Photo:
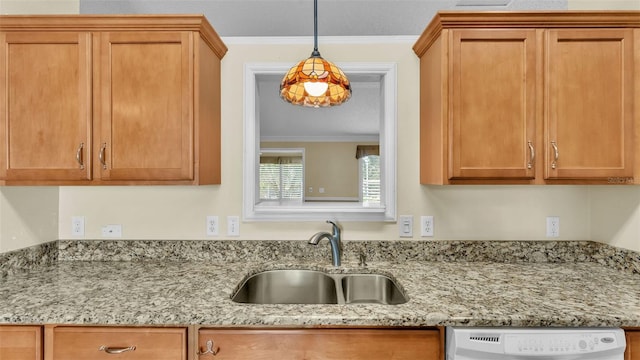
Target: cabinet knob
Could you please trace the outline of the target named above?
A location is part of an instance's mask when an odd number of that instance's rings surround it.
[[[204,351],[203,352],[202,347],[198,353],[198,355],[203,355],[212,354],[214,357],[220,350],[219,346],[215,346],[214,342],[212,340],[207,340],[206,345],[206,350]]]

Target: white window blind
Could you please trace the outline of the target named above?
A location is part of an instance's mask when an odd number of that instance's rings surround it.
[[[259,181],[260,200],[298,200],[302,202],[304,169],[301,156],[267,156],[261,157],[259,171],[260,183]]]
[[[380,170],[380,160],[378,155],[368,155],[360,158],[359,157],[361,181],[361,191],[362,201],[364,205],[378,205],[381,203]]]

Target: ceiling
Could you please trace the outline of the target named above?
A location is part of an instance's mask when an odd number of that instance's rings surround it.
[[[191,13],[204,14],[222,37],[239,36],[313,36],[313,0],[80,0],[80,13],[92,14]],[[532,10],[536,9],[553,10],[567,10],[567,0],[318,0],[318,31],[320,36],[375,36],[398,35],[419,35],[438,10]]]
[[[285,37],[313,35],[313,0],[80,0],[80,14],[145,14],[185,13],[204,14],[223,39],[234,37]],[[567,10],[567,0],[318,0],[318,36],[414,36],[416,40],[438,10]],[[301,139],[320,141],[324,139],[343,139],[358,138],[364,141],[376,138],[381,120],[381,106],[380,87],[365,78],[355,78],[348,73],[354,93],[347,103],[337,107],[315,109],[289,105],[279,98],[280,76],[264,76],[256,79],[261,123],[261,135],[276,141]]]
[[[382,76],[368,75],[353,75],[349,77],[353,91],[351,99],[342,105],[328,108],[318,108],[298,106],[293,106],[279,98],[279,86],[282,76],[266,75],[256,75],[258,106],[260,113],[260,137],[262,141],[324,141],[378,142],[383,111],[382,105],[384,101],[382,94]]]

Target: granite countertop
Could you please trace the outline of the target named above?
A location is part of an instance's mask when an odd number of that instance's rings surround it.
[[[312,256],[283,257],[284,261],[267,256],[263,261],[235,256],[223,259],[136,259],[125,261],[115,255],[104,256],[105,250],[96,251],[100,246],[78,250],[78,244],[69,242],[58,245],[57,261],[9,274],[0,279],[0,323],[37,324],[189,325],[228,326],[265,325],[292,326],[335,325],[374,326],[430,326],[453,325],[482,326],[611,326],[640,327],[640,275],[636,270],[624,271],[591,259],[565,262],[567,254],[576,254],[575,249],[564,249],[563,261],[549,261],[556,249],[544,252],[547,258],[534,261],[503,262],[491,261],[467,261],[469,256],[450,261],[433,261],[410,259],[396,253],[394,261],[383,261],[374,255],[365,268],[358,266],[354,256],[347,255],[342,267],[334,269],[324,255],[319,259]],[[334,305],[262,305],[233,303],[229,298],[239,282],[248,275],[264,269],[298,268],[337,272],[369,272],[386,274],[396,279],[405,291],[410,301],[400,305],[360,304]]]

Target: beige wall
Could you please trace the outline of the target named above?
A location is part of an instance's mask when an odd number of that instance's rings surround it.
[[[79,0],[0,0],[0,14],[8,15],[19,14],[75,14],[79,13]]]
[[[568,6],[569,10],[636,10],[640,10],[640,1],[636,0],[568,0]]]
[[[58,239],[58,189],[54,187],[0,187],[0,253],[14,250]]]
[[[305,148],[305,197],[346,197],[359,198],[359,180],[358,161],[355,157],[357,146],[372,144],[367,142],[262,142],[261,148]],[[324,189],[324,193],[319,192],[320,187]],[[309,188],[314,189],[309,192]]]
[[[545,239],[545,218],[548,214],[561,216],[561,239],[589,239],[588,187],[574,186],[510,186],[428,187],[419,185],[419,97],[418,60],[411,48],[413,41],[404,43],[348,44],[320,43],[323,57],[338,62],[397,62],[398,74],[398,214],[414,215],[416,223],[420,215],[434,215],[436,239]],[[217,215],[221,217],[221,238],[225,238],[226,228],[225,216],[242,214],[243,95],[242,80],[245,63],[268,62],[294,62],[309,55],[309,45],[240,44],[227,41],[229,51],[223,61],[222,85],[225,90],[222,95],[223,167],[222,185],[196,188],[182,187],[61,187],[60,192],[60,238],[70,238],[69,224],[72,215],[85,215],[87,219],[87,238],[100,238],[100,225],[115,223],[123,224],[124,237],[136,239],[205,239],[205,215]],[[306,239],[316,231],[327,228],[323,222],[303,223],[276,223],[255,222],[241,224],[240,239]],[[398,231],[396,223],[345,223],[344,228],[344,239],[398,239]],[[420,239],[417,223],[414,227],[415,238]]]
[[[418,60],[413,53],[410,42],[386,44],[320,44],[323,56],[335,62],[358,62],[363,61],[398,62],[398,215],[412,214],[417,225],[419,215],[435,215],[435,239],[464,239],[533,240],[544,239],[545,217],[549,215],[561,216],[560,239],[593,239],[640,251],[640,206],[640,187],[608,188],[578,186],[463,186],[437,187],[419,185],[418,154],[419,149]],[[219,186],[185,187],[71,187],[49,188],[0,188],[0,251],[27,246],[34,242],[49,241],[50,227],[42,224],[48,217],[47,212],[58,210],[58,238],[69,240],[71,216],[83,214],[86,218],[86,238],[100,238],[100,226],[107,224],[123,224],[124,239],[205,239],[205,215],[219,215],[221,221],[220,236],[213,238],[226,239],[225,216],[241,214],[242,198],[243,103],[242,80],[244,63],[265,61],[294,63],[309,55],[309,45],[243,44],[228,42],[229,51],[223,62],[222,85],[224,89],[222,102],[223,160],[223,184]],[[301,223],[258,222],[241,224],[239,239],[306,239],[315,231],[327,229],[323,222]],[[396,223],[345,223],[344,239],[398,239],[398,231]],[[11,1],[12,11],[20,4],[35,4],[29,0]],[[7,239],[21,231],[34,235],[16,237],[8,246]],[[2,0],[0,10],[7,11],[9,2]],[[414,225],[414,239],[420,239],[418,226]],[[584,1],[570,1],[570,6],[584,5]],[[601,1],[602,8],[611,2]]]

